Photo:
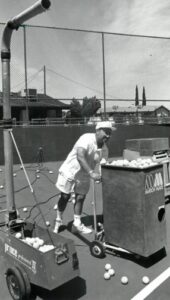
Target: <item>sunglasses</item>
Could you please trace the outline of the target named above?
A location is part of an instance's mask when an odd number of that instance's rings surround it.
[[[104,130],[105,136],[106,138],[110,138],[112,132],[111,129],[107,128],[109,129],[105,128],[102,128],[103,132]]]

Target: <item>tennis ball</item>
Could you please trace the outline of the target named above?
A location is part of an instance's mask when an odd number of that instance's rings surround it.
[[[108,273],[111,275],[109,276],[114,276],[115,274],[115,270],[111,268],[108,270]]]
[[[111,264],[107,263],[105,266],[105,270],[108,271],[110,268],[111,270]]]
[[[15,234],[15,237],[20,239],[22,236],[23,235],[19,232]]]
[[[144,284],[148,284],[150,280],[148,276],[143,276],[142,281]]]
[[[104,278],[105,280],[109,280],[110,278],[110,274],[107,272],[104,273]]]
[[[123,284],[127,284],[128,282],[128,277],[126,276],[122,276],[121,279],[121,283]]]

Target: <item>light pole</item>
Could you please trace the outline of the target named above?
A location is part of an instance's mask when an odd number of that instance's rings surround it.
[[[105,49],[104,45],[105,47],[104,42],[104,33],[102,33],[102,56],[103,72],[103,91],[104,107],[104,119],[106,119],[106,91],[105,76]]]

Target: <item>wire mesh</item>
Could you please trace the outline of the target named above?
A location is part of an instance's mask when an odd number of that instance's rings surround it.
[[[67,103],[74,97],[78,99],[95,96],[101,100],[103,106],[104,91],[103,72],[103,63],[105,66],[105,75],[106,107],[110,107],[114,105],[135,105],[135,87],[138,86],[139,90],[139,100],[142,100],[142,90],[145,86],[147,104],[156,105],[169,105],[170,93],[169,79],[168,75],[170,70],[169,57],[170,40],[167,38],[140,36],[121,34],[104,33],[104,49],[102,47],[102,32],[81,30],[73,30],[61,28],[25,25],[26,39],[26,44],[24,45],[23,27],[21,26],[18,31],[13,33],[11,44],[11,92],[20,92],[22,96],[26,84],[25,71],[27,76],[27,85],[28,89],[36,89],[38,93],[44,93],[44,91],[50,96],[60,99]],[[4,24],[0,23],[0,35],[2,35]],[[104,50],[104,61],[102,59],[102,50]],[[27,61],[27,69],[25,70],[25,58]],[[24,55],[24,46],[26,46],[26,52]],[[0,90],[2,90],[2,85],[0,81]]]

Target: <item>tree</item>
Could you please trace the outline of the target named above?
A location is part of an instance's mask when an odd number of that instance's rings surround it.
[[[82,116],[85,117],[90,117],[94,115],[101,106],[101,104],[99,100],[94,96],[95,97],[90,98],[86,98],[88,97],[83,98],[82,111]]]
[[[145,91],[145,87],[143,87],[142,100],[142,105],[145,106],[146,106],[146,98]]]
[[[81,117],[82,115],[82,109],[81,105],[77,99],[73,98],[71,103],[70,106],[71,116],[75,118],[77,117]]]
[[[81,105],[80,103],[77,99],[73,98],[71,103],[70,106],[70,110],[67,115],[67,119],[68,119],[68,117],[71,122],[72,123],[77,123],[77,121],[84,123],[85,118],[87,122],[87,120],[92,116],[95,115],[96,112],[101,106],[100,100],[97,99],[96,96],[89,98],[84,96],[83,101]]]
[[[138,87],[136,84],[135,95],[135,106],[138,106],[139,104],[139,100],[138,91]]]

